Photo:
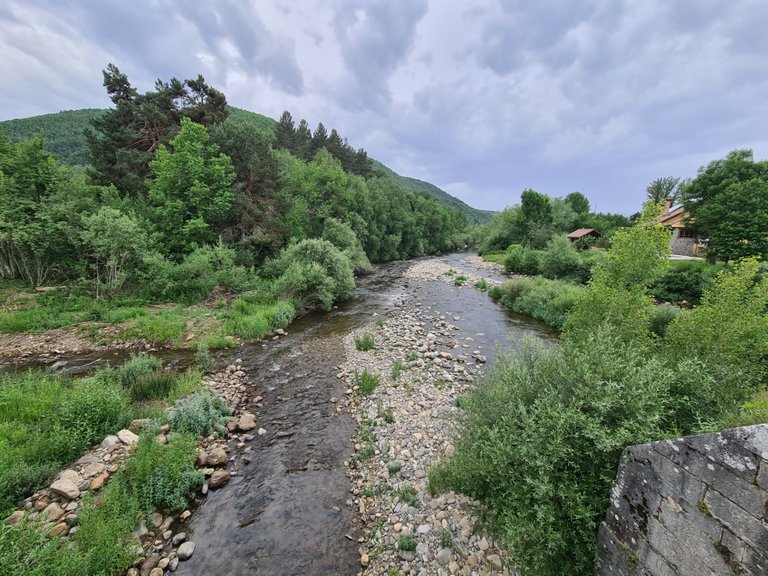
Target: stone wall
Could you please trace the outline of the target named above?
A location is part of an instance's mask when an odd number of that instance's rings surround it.
[[[719,433],[629,447],[620,465],[611,496],[611,503],[599,533],[600,576],[659,575],[767,575],[768,569],[768,424],[726,430]]]
[[[680,228],[674,228],[672,237],[670,241],[671,252],[676,255],[691,256],[696,256],[694,249],[694,245],[696,244],[696,239],[688,237],[680,237]]]

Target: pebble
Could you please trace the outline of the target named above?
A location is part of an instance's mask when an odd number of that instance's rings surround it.
[[[467,335],[449,321],[461,322],[461,315],[447,310],[441,313],[427,302],[411,305],[406,295],[401,305],[385,314],[382,327],[372,322],[346,337],[344,343],[347,362],[339,368],[355,404],[352,408],[359,425],[371,421],[376,440],[372,456],[363,461],[350,460],[347,471],[354,484],[355,506],[364,527],[361,552],[368,555],[367,574],[399,573],[413,575],[460,575],[511,574],[504,564],[509,555],[481,532],[475,521],[477,503],[465,496],[449,493],[431,497],[427,488],[429,468],[454,452],[453,444],[458,424],[455,398],[471,389],[485,359],[479,342],[475,342],[471,353],[461,348],[463,343],[481,335]],[[422,282],[439,281],[453,284],[453,276],[445,276],[451,267],[435,258],[414,262],[404,274],[407,279]],[[365,369],[380,376],[380,383],[369,397],[353,394],[355,373]],[[354,338],[370,332],[377,341],[375,353],[355,350]],[[460,269],[460,263],[453,269],[469,278],[460,289],[476,290],[472,285],[481,278]],[[399,550],[399,542],[408,535],[413,539],[415,551]],[[406,365],[395,380],[392,376],[392,368],[396,360]],[[355,438],[356,450],[364,449],[364,439]],[[447,533],[452,546],[445,546]],[[499,268],[484,267],[495,273]],[[491,286],[495,282],[486,278],[486,283]],[[481,268],[472,260],[472,268]]]

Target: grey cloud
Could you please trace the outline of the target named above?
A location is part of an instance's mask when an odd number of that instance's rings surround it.
[[[381,111],[392,101],[388,85],[390,75],[410,53],[414,43],[416,26],[427,10],[427,0],[377,0],[361,4],[352,0],[343,0],[338,8],[335,31],[349,75],[338,94],[348,108],[355,110],[370,108]]]

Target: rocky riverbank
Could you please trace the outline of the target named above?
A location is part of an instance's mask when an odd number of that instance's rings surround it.
[[[340,376],[347,380],[350,395],[357,399],[356,414],[359,429],[349,473],[353,486],[353,501],[365,526],[365,534],[360,544],[360,562],[366,574],[384,575],[409,574],[459,575],[510,574],[511,557],[481,530],[474,512],[479,504],[454,492],[430,496],[427,475],[429,469],[443,458],[452,454],[459,413],[455,400],[472,386],[487,357],[475,346],[471,336],[463,333],[454,323],[461,318],[438,313],[414,299],[406,299],[402,305],[345,338],[346,363]],[[404,275],[413,283],[442,281],[452,283],[456,275],[464,275],[468,280],[458,289],[471,290],[481,278],[467,271],[457,270],[438,260],[431,259],[414,263]],[[360,388],[366,385],[364,373],[378,377],[379,383],[369,395],[360,395]],[[360,352],[355,343],[367,334],[374,339],[374,349]]]
[[[149,422],[145,420],[134,420],[129,427],[105,438],[98,447],[87,452],[54,479],[50,486],[40,490],[24,500],[23,505],[7,519],[8,524],[17,524],[25,518],[39,525],[40,529],[51,536],[65,538],[76,535],[78,528],[78,514],[86,495],[96,495],[123,466],[135,448],[142,430]],[[203,380],[202,387],[216,393],[235,410],[225,426],[220,426],[215,434],[198,440],[196,467],[205,474],[205,481],[196,497],[205,498],[210,491],[224,487],[237,472],[237,462],[247,462],[251,451],[250,442],[267,431],[257,427],[255,416],[244,409],[248,403],[259,405],[263,398],[249,396],[249,379],[238,360],[223,371],[210,375]],[[156,512],[141,522],[134,532],[137,541],[135,565],[127,571],[128,576],[160,576],[177,570],[180,561],[188,560],[195,551],[195,542],[188,539],[184,526],[194,512],[193,508],[165,515]],[[164,425],[154,440],[159,443],[166,444],[169,427]]]

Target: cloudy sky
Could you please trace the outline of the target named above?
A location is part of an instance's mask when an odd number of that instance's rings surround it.
[[[577,190],[587,194],[596,210],[629,213],[639,210],[647,183],[660,176],[694,176],[698,167],[736,148],[752,148],[757,158],[768,157],[768,11],[764,0],[465,0],[260,0],[173,1],[169,0],[4,0],[0,5],[0,120],[87,107],[108,107],[100,71],[111,61],[141,90],[150,89],[155,79],[188,78],[201,74],[234,105],[278,118],[284,109],[315,126],[319,120],[400,173],[432,182],[474,206],[494,210],[519,202],[520,191],[529,187],[556,197]]]

